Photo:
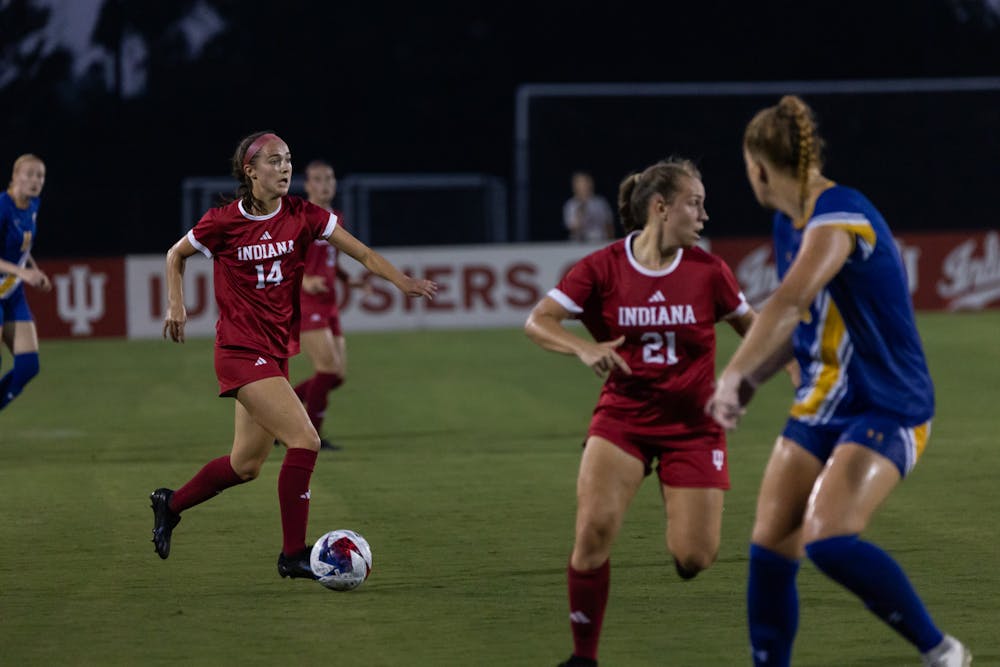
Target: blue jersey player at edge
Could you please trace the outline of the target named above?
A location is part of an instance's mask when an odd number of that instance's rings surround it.
[[[36,219],[39,206],[39,197],[45,181],[45,165],[41,159],[31,154],[24,154],[17,158],[13,166],[11,182],[6,192],[0,194],[0,301],[0,323],[4,342],[13,355],[13,368],[0,378],[0,411],[7,406],[39,372],[38,340],[36,327],[25,294],[24,284],[47,291],[51,290],[51,282],[46,274],[39,269],[31,254],[36,232]]]
[[[968,667],[972,656],[963,644],[938,628],[902,569],[888,553],[859,537],[880,505],[913,467],[927,445],[934,408],[933,387],[918,334],[904,269],[890,231],[880,213],[860,192],[831,182],[821,172],[821,142],[812,110],[797,96],[784,96],[777,105],[758,111],[745,130],[743,146],[748,179],[760,205],[775,210],[773,239],[781,282],[720,376],[707,410],[726,429],[735,428],[755,387],[794,355],[801,367],[802,378],[787,423],[772,452],[761,483],[751,543],[747,603],[753,664],[759,667],[789,666],[798,620],[797,572],[800,558],[806,554],[821,572],[859,597],[865,606],[918,650],[926,667]]]

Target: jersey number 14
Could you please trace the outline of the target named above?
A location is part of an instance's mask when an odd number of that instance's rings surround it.
[[[256,289],[264,289],[268,284],[276,285],[281,283],[283,279],[283,275],[281,269],[280,260],[276,260],[272,265],[269,272],[265,275],[265,267],[263,264],[255,265],[257,280]]]

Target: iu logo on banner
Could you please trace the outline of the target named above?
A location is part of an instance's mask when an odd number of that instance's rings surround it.
[[[93,323],[105,315],[105,286],[108,274],[91,272],[88,266],[75,265],[70,267],[68,275],[62,274],[53,276],[53,282],[56,292],[58,317],[63,321],[71,324],[70,331],[73,336],[87,336],[93,333]]]
[[[120,258],[109,259],[60,261],[39,259],[40,266],[52,279],[53,289],[48,293],[28,288],[27,294],[30,306],[34,314],[40,337],[51,338],[103,336],[125,336],[124,261]]]

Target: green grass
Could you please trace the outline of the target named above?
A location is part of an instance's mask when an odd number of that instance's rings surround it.
[[[280,580],[273,565],[281,542],[275,486],[281,452],[276,451],[260,477],[184,514],[169,561],[159,561],[150,543],[149,490],[184,483],[205,461],[228,452],[232,436],[232,401],[217,398],[209,340],[173,345],[158,341],[42,342],[42,373],[0,419],[0,665],[306,665],[345,661],[369,665],[553,665],[570,653],[564,571],[572,538],[575,476],[581,439],[598,389],[597,380],[575,360],[537,350],[518,330],[349,335],[350,379],[332,398],[327,431],[345,450],[322,455],[312,481],[311,538],[339,526],[359,530],[372,544],[376,566],[370,580],[356,591],[336,594],[310,582]],[[1000,355],[1000,312],[972,315],[926,315],[919,318],[938,390],[938,412],[929,449],[911,476],[892,496],[867,534],[899,558],[942,627],[967,641],[977,652],[977,665],[1000,664],[995,632],[1000,612],[1000,559],[996,529],[1000,500],[995,488],[998,467],[996,389]],[[747,545],[759,475],[787,408],[788,388],[780,378],[763,389],[730,444],[733,490],[728,494],[721,557],[714,567],[689,583],[677,580],[663,549],[663,511],[655,483],[644,484],[613,553],[612,592],[601,647],[602,665],[708,667],[749,664],[743,605]],[[916,665],[917,655],[854,600],[805,562],[799,579],[802,610],[795,665]],[[721,354],[729,355],[735,338],[720,329]],[[296,358],[292,378],[303,377],[305,366]]]

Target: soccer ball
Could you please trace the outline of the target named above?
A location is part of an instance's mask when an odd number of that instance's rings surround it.
[[[350,530],[340,529],[326,533],[315,542],[310,555],[310,566],[320,584],[330,589],[340,591],[352,590],[362,584],[369,576],[372,566],[372,553],[368,542],[359,534]]]

